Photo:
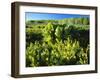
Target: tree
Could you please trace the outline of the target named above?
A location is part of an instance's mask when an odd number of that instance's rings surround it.
[[[83,18],[83,24],[85,25],[89,25],[89,18]]]

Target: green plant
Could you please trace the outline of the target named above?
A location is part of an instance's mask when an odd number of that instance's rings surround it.
[[[26,32],[26,65],[28,67],[47,66],[53,66],[58,65],[56,66],[63,65],[76,65],[85,64],[89,64],[89,41],[88,37],[89,33],[89,26],[85,24],[90,24],[86,21],[88,21],[88,19],[70,19],[68,20],[66,19],[62,21],[56,20],[55,21],[51,20],[37,21],[38,25],[37,23],[36,25],[36,21],[27,22],[29,26],[31,22],[31,27],[28,27],[27,25]],[[84,22],[85,25],[82,25],[82,20],[86,20]],[[61,23],[62,22],[64,23]],[[58,24],[59,23],[61,24]]]

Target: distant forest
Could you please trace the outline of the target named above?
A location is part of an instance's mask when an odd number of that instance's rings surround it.
[[[50,22],[54,24],[61,24],[72,25],[76,25],[74,24],[79,25],[89,25],[90,23],[89,22],[89,18],[87,17],[88,18],[84,17],[82,18],[67,18],[59,20],[32,20],[26,21],[26,27],[32,27],[33,24],[36,25],[40,24],[38,25],[43,24],[48,24],[48,22]]]

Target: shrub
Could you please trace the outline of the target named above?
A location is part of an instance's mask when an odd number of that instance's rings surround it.
[[[27,47],[26,54],[26,62],[28,63],[27,65],[28,67],[31,66],[29,67],[33,66],[31,67],[38,66],[46,66],[61,65],[68,65],[83,64],[88,64],[88,48],[87,51],[84,52],[83,50],[84,49],[79,46],[79,42],[78,41],[74,41],[74,43],[69,37],[66,41],[65,40],[63,44],[61,41],[54,44],[52,43],[47,43],[43,42],[41,45],[39,42],[35,42],[34,44],[32,43],[31,42],[29,47]]]

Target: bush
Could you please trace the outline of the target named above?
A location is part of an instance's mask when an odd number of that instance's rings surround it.
[[[79,46],[79,42],[78,41],[74,41],[74,42],[69,38],[65,41],[63,42],[65,43],[59,42],[58,42],[54,44],[50,43],[45,43],[44,41],[41,45],[39,42],[35,42],[34,44],[32,43],[31,42],[29,47],[27,47],[26,54],[26,63],[28,63],[27,65],[28,67],[41,66],[46,66],[61,65],[68,65],[83,64],[88,64],[88,52],[89,49],[87,49],[87,51],[83,52],[85,51],[82,50],[84,49]],[[87,52],[86,54],[85,52],[86,52]]]

